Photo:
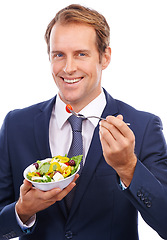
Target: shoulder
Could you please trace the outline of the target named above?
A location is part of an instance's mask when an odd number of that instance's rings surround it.
[[[49,100],[34,104],[30,106],[20,109],[16,109],[11,111],[7,114],[7,119],[8,117],[13,119],[18,118],[21,120],[23,118],[25,119],[26,117],[30,117],[35,115],[41,112],[46,111],[52,110],[53,107],[55,102],[56,97],[55,97],[51,99],[49,99]]]
[[[3,126],[4,125],[5,125],[9,127],[19,127],[32,124],[34,122],[34,118],[40,114],[43,113],[49,118],[51,114],[53,107],[54,106],[56,97],[52,98],[52,99],[35,104],[21,109],[16,109],[9,112],[5,118]]]
[[[122,101],[112,98],[112,96],[110,96],[110,94],[105,91],[108,107],[111,109],[107,112],[112,112],[114,107],[115,114],[113,115],[117,116],[119,114],[123,115],[124,120],[125,122],[129,122],[131,124],[131,128],[136,129],[134,130],[144,129],[151,123],[155,124],[162,125],[161,121],[159,117],[152,113],[141,110],[136,109],[135,107],[128,104]]]
[[[134,119],[138,118],[147,119],[147,120],[153,117],[154,117],[156,116],[152,113],[137,109],[135,107],[128,104],[124,102],[119,100],[115,100],[117,104],[120,114],[121,113],[125,115],[127,115],[132,118],[136,118]]]
[[[143,124],[147,124],[151,122],[160,122],[161,124],[161,121],[159,117],[152,113],[140,110],[137,109],[133,107],[128,104],[118,100],[116,100],[118,105],[119,110],[122,115],[127,117],[131,119],[132,123],[133,123],[141,125]]]

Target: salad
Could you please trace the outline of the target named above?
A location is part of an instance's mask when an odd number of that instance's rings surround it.
[[[77,170],[82,159],[83,155],[80,155],[69,158],[67,156],[63,156],[65,157],[59,155],[52,158],[48,158],[40,161],[40,160],[37,161],[31,165],[30,164],[29,171],[27,174],[27,178],[32,181],[37,182],[47,183],[48,182],[56,182],[64,179],[74,174]]]

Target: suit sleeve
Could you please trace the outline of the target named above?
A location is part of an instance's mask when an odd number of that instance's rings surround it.
[[[159,118],[154,116],[148,123],[143,138],[140,150],[136,167],[132,181],[128,189],[124,191],[126,195],[141,214],[144,220],[155,230],[156,230],[161,237],[167,239],[167,229],[166,225],[167,221],[167,152],[166,143],[162,131],[162,126],[161,122]]]
[[[16,219],[15,210],[15,196],[13,184],[14,178],[13,180],[10,161],[10,156],[8,150],[8,132],[7,130],[8,114],[4,122],[0,131],[0,239],[9,239],[20,236],[25,234],[21,229],[18,224]]]

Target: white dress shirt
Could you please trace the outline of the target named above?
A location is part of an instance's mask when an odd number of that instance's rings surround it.
[[[71,145],[72,139],[72,135],[71,126],[69,122],[66,120],[72,115],[68,113],[67,113],[65,109],[66,105],[60,98],[58,94],[57,96],[56,103],[53,109],[50,121],[49,132],[50,149],[51,149],[52,156],[56,156],[59,155],[63,156],[68,153],[69,150]],[[91,118],[82,122],[82,126],[83,146],[83,161],[84,163],[91,141],[93,136],[94,130],[98,124],[99,120],[95,118]],[[85,108],[80,111],[80,114],[82,114],[86,116],[90,116],[92,115],[100,117],[106,105],[106,100],[103,90],[102,93],[85,107]]]
[[[49,130],[49,141],[52,157],[58,155],[65,156],[68,152],[70,148],[72,140],[72,135],[71,126],[67,119],[72,115],[68,113],[65,111],[66,105],[60,98],[58,94],[57,96],[55,105],[53,108],[50,121]],[[99,120],[95,118],[91,118],[84,121],[83,121],[82,125],[83,147],[83,163],[85,163],[86,156],[88,152],[89,148],[93,135],[95,129],[98,124]],[[92,116],[92,115],[100,117],[106,105],[106,100],[104,92],[102,90],[101,94],[86,106],[85,108],[80,111],[80,114],[82,114],[86,116]],[[15,210],[17,220],[19,225],[22,229],[24,231],[34,225],[36,219],[36,215],[32,216],[26,224],[23,224]]]

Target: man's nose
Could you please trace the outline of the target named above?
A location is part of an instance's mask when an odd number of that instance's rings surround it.
[[[70,58],[69,56],[66,60],[64,69],[63,69],[65,73],[70,75],[77,70],[77,67],[76,62],[74,58],[70,56]]]

